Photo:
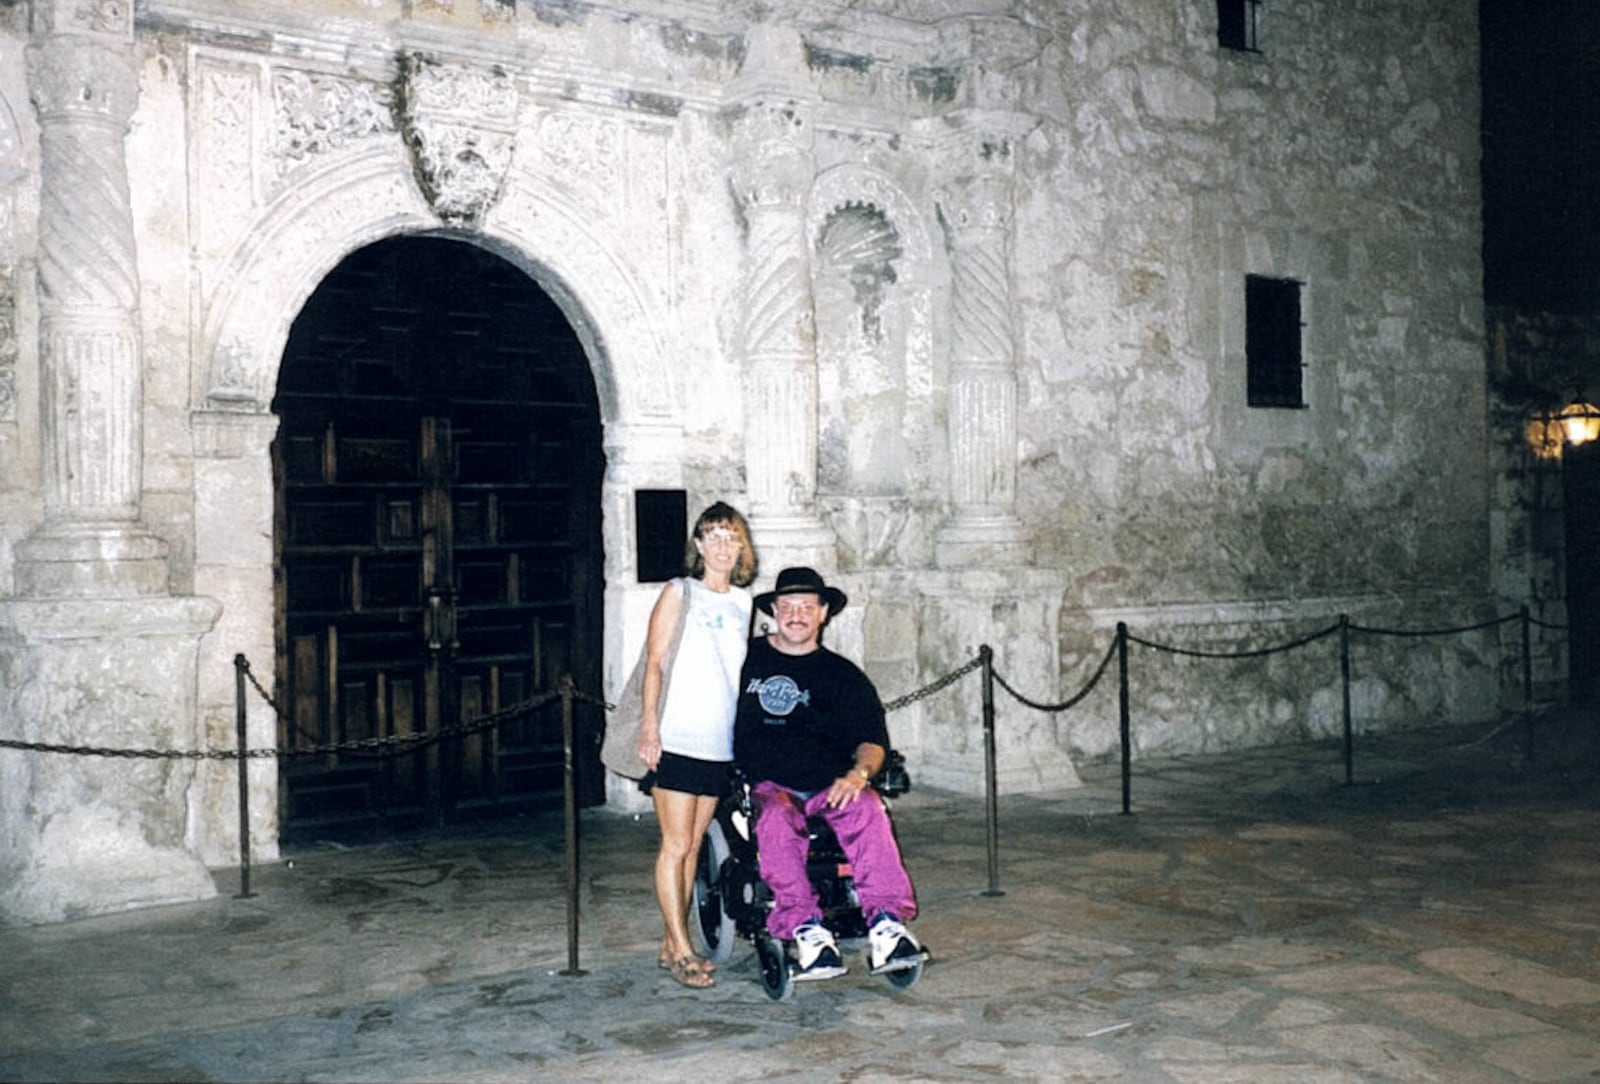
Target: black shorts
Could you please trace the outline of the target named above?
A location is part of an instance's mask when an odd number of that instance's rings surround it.
[[[641,782],[641,788],[647,792],[655,787],[682,793],[720,798],[730,790],[731,761],[707,761],[663,751],[656,769]]]

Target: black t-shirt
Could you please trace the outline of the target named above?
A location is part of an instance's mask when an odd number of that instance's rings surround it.
[[[773,648],[764,636],[751,640],[742,671],[734,738],[734,760],[752,782],[770,780],[799,791],[819,792],[850,770],[857,746],[865,741],[889,748],[883,709],[871,681],[850,661],[822,647],[806,655],[787,655]]]

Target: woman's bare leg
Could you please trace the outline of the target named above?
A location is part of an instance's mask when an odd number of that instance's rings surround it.
[[[664,924],[661,958],[669,963],[694,954],[687,927],[687,913],[692,894],[693,872],[699,841],[698,804],[706,800],[690,794],[667,790],[658,786],[651,790],[660,828],[661,840],[655,868],[655,889]]]
[[[693,906],[693,888],[697,872],[698,856],[707,829],[714,815],[718,800],[714,797],[694,796],[692,845],[684,856],[681,871],[683,898],[685,902],[686,929],[689,909]],[[706,970],[714,969],[714,963],[707,959],[701,966]]]

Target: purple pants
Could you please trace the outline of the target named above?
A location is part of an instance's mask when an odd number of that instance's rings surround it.
[[[826,789],[805,800],[799,793],[765,780],[752,788],[760,874],[774,894],[775,904],[767,919],[767,929],[776,939],[792,939],[795,927],[820,913],[819,901],[805,870],[809,844],[806,817],[820,813],[834,831],[853,871],[858,899],[868,922],[880,911],[889,911],[902,920],[914,919],[917,909],[914,891],[903,865],[884,804],[875,793],[864,793],[856,801],[835,810],[826,807]]]

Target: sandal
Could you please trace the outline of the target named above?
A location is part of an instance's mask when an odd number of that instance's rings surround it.
[[[716,969],[715,961],[692,954],[683,958],[691,962],[689,966],[707,974],[713,974]],[[658,957],[658,968],[665,971],[671,971],[675,965],[673,959],[667,954],[667,950],[663,948],[661,953]]]
[[[672,978],[681,985],[693,989],[707,989],[715,985],[715,979],[712,974],[701,967],[702,961],[694,955],[687,955],[669,964],[658,959],[658,964],[668,970]]]

